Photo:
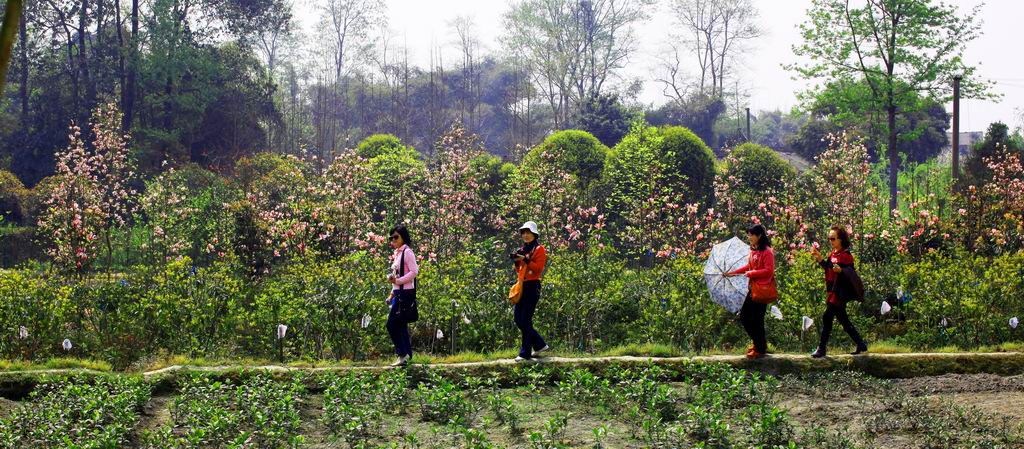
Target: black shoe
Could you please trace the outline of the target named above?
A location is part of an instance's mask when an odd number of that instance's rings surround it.
[[[857,346],[857,347],[855,351],[850,354],[853,355],[860,355],[860,354],[868,352],[868,348],[866,344],[862,343]]]
[[[813,352],[810,356],[813,358],[822,358],[826,357],[826,350],[822,348],[818,348],[817,350]]]

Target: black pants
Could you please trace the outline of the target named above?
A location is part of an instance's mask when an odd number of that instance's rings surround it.
[[[541,284],[540,281],[526,281],[523,285],[522,296],[520,300],[514,307],[514,320],[516,325],[522,333],[522,337],[519,355],[524,358],[532,358],[532,350],[540,350],[546,346],[545,341],[533,327],[533,317],[539,300]]]
[[[740,320],[745,330],[752,340],[755,350],[759,353],[763,354],[767,352],[767,344],[764,320],[767,308],[767,304],[762,304],[752,301],[751,297],[748,293],[740,312]]]
[[[864,346],[864,342],[856,329],[850,320],[846,310],[846,304],[836,305],[827,302],[826,310],[822,317],[822,330],[819,345],[819,349],[824,350],[827,346],[833,327],[833,320],[837,319],[843,328],[851,338],[859,347]]]
[[[386,327],[394,345],[396,354],[400,357],[403,356],[412,356],[411,338],[407,323],[404,318],[396,314],[399,309],[399,305],[394,301],[398,296],[394,296],[387,320]],[[414,301],[416,296],[415,290],[403,290],[401,293],[403,299]]]

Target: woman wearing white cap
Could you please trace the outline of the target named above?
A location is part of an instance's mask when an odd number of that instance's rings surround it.
[[[540,335],[533,327],[533,318],[540,295],[541,281],[546,262],[546,249],[538,242],[539,234],[537,224],[532,221],[528,221],[520,229],[520,233],[525,246],[509,256],[513,259],[519,282],[522,282],[522,292],[518,303],[514,304],[514,320],[523,335],[519,354],[515,361],[528,360],[549,348]]]

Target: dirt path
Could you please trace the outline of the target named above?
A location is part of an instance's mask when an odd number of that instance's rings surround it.
[[[691,362],[723,363],[739,368],[757,370],[773,374],[801,373],[842,369],[867,373],[877,377],[892,378],[977,374],[991,374],[993,379],[1003,376],[1024,376],[1024,352],[1007,353],[920,353],[849,355],[832,356],[822,359],[812,359],[804,354],[773,354],[759,360],[751,360],[739,355],[719,355],[684,357],[615,356],[605,357],[547,357],[530,363],[589,366],[619,362],[628,363],[655,363],[668,366]],[[218,373],[242,369],[278,372],[367,371],[390,370],[387,366],[292,367],[279,365],[245,366],[237,365],[203,366],[175,365],[138,374],[150,379],[182,371]],[[0,371],[0,383],[40,375],[54,375],[78,373],[102,374],[98,371],[77,369],[47,369],[43,370]],[[506,367],[518,363],[509,359],[479,362],[451,363],[435,363],[427,366],[437,369],[481,369]],[[1019,379],[1003,381],[1012,383],[1011,388],[1024,389]],[[931,388],[923,384],[920,388]]]
[[[173,397],[169,395],[154,395],[143,408],[138,422],[135,428],[132,440],[138,442],[148,430],[150,432],[155,432],[165,424],[171,422],[170,406],[173,401]]]
[[[822,359],[812,359],[804,354],[774,354],[758,360],[751,360],[739,355],[721,355],[682,357],[652,357],[630,356],[592,357],[547,357],[531,363],[555,365],[599,365],[616,362],[633,363],[643,363],[652,362],[664,365],[670,365],[691,362],[723,363],[739,368],[763,371],[771,374],[802,373],[813,371],[847,370],[864,372],[877,377],[897,378],[954,374],[976,374],[983,373],[997,376],[1024,375],[1024,353],[906,353],[902,354],[870,354],[858,356],[844,355],[832,356]],[[315,372],[322,371],[381,370],[390,369],[385,366],[355,366],[311,368],[264,365],[244,368],[280,372],[304,371]],[[445,369],[484,369],[515,365],[515,361],[507,359],[489,361],[443,364],[430,364],[430,368]],[[210,366],[202,367],[176,365],[143,373],[146,378],[182,371],[220,372],[240,369],[238,366]]]

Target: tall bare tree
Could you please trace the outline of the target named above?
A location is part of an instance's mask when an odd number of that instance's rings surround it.
[[[746,49],[745,43],[762,35],[762,30],[758,23],[759,15],[751,0],[672,0],[671,6],[677,24],[684,31],[682,35],[672,37],[674,41],[680,41],[682,45],[673,43],[671,55],[664,62],[668,75],[660,81],[675,94],[679,91],[677,82],[682,61],[680,54],[684,50],[690,53],[699,71],[696,88],[698,93],[713,97],[724,96],[727,79],[733,74],[733,60],[739,58]]]
[[[535,86],[547,100],[553,112],[554,126],[558,128],[565,126],[577,103],[586,97],[599,95],[609,79],[615,76],[616,71],[625,65],[636,44],[633,33],[633,26],[649,18],[648,7],[654,4],[653,0],[520,0],[505,16],[506,35],[502,39],[509,53],[519,52]]]
[[[319,49],[322,56],[328,59],[329,63],[321,66],[324,71],[319,77],[322,83],[331,86],[331,90],[319,92],[314,114],[320,118],[315,122],[317,138],[315,143],[324,154],[335,154],[345,139],[341,136],[346,108],[346,77],[354,68],[353,62],[370,53],[374,43],[374,28],[386,23],[384,13],[386,9],[382,0],[325,0],[320,6],[321,16],[318,29],[328,38],[323,41]]]
[[[480,95],[480,73],[478,68],[481,44],[477,35],[476,25],[474,19],[468,16],[459,16],[448,23],[455,36],[455,42],[459,49],[462,60],[461,86],[462,94],[458,97],[460,116],[460,120],[469,130],[479,130],[480,123],[476,121]]]

